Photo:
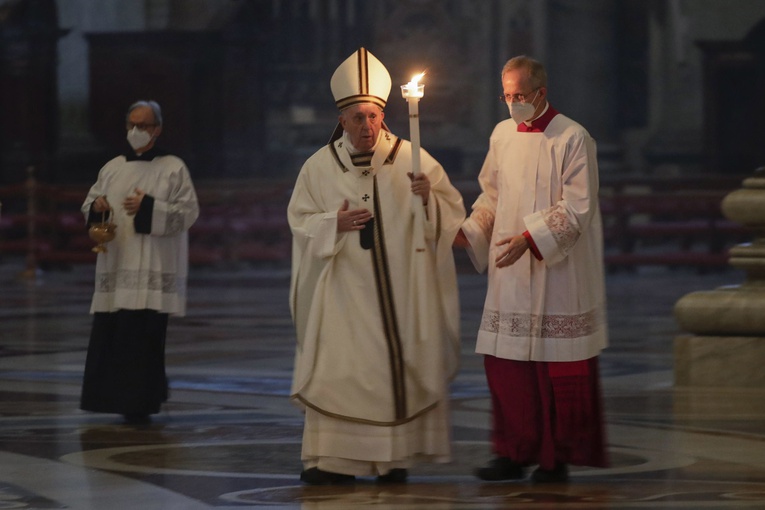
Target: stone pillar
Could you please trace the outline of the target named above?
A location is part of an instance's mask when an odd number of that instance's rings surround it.
[[[730,250],[730,265],[745,271],[746,277],[744,284],[690,293],[680,299],[674,307],[675,318],[683,329],[692,334],[677,336],[674,344],[675,386],[762,387],[765,383],[765,371],[762,366],[765,355],[765,168],[759,168],[753,176],[744,180],[742,188],[727,195],[721,204],[724,217],[752,228],[755,238],[753,242],[736,246]]]
[[[38,170],[38,177],[48,180],[57,143],[58,124],[57,67],[57,40],[66,32],[59,30],[56,3],[52,0],[26,0],[3,5],[0,15],[0,113],[0,182],[20,182],[24,180],[25,168],[33,164]]]
[[[596,0],[585,2],[574,0],[551,0],[549,4],[547,43],[547,62],[543,62],[548,70],[550,102],[555,108],[583,125],[598,141],[599,146],[602,142],[613,143],[618,141],[615,136],[618,131],[613,112],[617,111],[616,82],[616,73],[607,71],[616,69],[617,47],[617,34],[615,29],[616,3],[612,0]]]
[[[548,96],[551,104],[559,111],[583,125],[598,142],[598,156],[602,176],[621,167],[623,152],[620,130],[614,112],[618,111],[617,82],[617,60],[618,34],[616,29],[617,11],[617,2],[613,0],[593,0],[586,2],[575,0],[550,0],[548,4],[546,44],[549,85]]]

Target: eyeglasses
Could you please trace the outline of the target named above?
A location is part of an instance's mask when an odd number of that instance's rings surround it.
[[[360,126],[367,123],[367,120],[370,124],[374,125],[378,123],[381,117],[378,114],[374,113],[365,114],[361,112],[357,112],[357,113],[350,117],[350,121],[355,125]]]
[[[148,128],[152,127],[156,127],[158,125],[155,123],[137,123],[135,124],[127,121],[126,126],[127,130],[132,130],[135,126],[139,131],[144,131]]]
[[[517,94],[504,94],[499,96],[500,102],[505,103],[518,102],[522,103],[526,103],[527,99],[535,92],[539,90],[540,87],[534,89],[530,92],[525,94],[515,93]]]

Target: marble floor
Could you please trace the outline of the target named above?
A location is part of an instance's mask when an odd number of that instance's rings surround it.
[[[765,509],[765,389],[686,389],[673,387],[672,343],[678,329],[672,317],[672,304],[687,292],[741,282],[743,276],[733,269],[702,274],[692,269],[649,268],[607,275],[611,345],[601,359],[611,467],[607,469],[573,469],[570,483],[539,486],[526,482],[482,483],[470,476],[473,468],[489,460],[489,402],[480,358],[472,352],[485,286],[484,276],[460,273],[463,333],[462,367],[451,389],[454,461],[448,465],[414,467],[407,485],[377,486],[371,478],[351,486],[307,487],[298,481],[302,414],[288,402],[294,340],[287,304],[289,273],[281,266],[230,269],[194,268],[190,279],[189,316],[170,320],[167,359],[172,396],[151,425],[143,427],[122,425],[118,416],[86,413],[77,408],[90,321],[88,313],[93,267],[87,266],[38,273],[36,279],[19,279],[24,261],[0,258],[0,509],[152,510],[243,509],[439,509]]]

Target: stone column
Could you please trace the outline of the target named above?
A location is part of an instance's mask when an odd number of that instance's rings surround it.
[[[620,130],[614,112],[618,111],[617,84],[617,42],[618,34],[616,29],[617,5],[616,0],[593,0],[585,2],[577,0],[550,0],[548,4],[546,44],[549,85],[548,97],[552,105],[559,111],[583,125],[598,142],[598,157],[602,175],[622,167],[623,149]]]
[[[736,246],[730,250],[730,265],[745,271],[746,278],[743,284],[687,294],[677,302],[674,309],[675,317],[682,328],[692,334],[680,335],[674,340],[675,386],[762,387],[765,383],[765,371],[762,366],[765,355],[765,168],[759,168],[753,176],[744,180],[742,188],[727,195],[722,204],[722,211],[725,217],[751,228],[755,238],[753,242]]]

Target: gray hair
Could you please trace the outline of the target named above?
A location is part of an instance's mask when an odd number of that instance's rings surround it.
[[[505,63],[501,73],[502,78],[506,72],[518,69],[524,69],[526,70],[531,83],[534,88],[547,87],[547,74],[544,66],[538,61],[524,55],[520,55],[512,58]]]
[[[132,104],[128,109],[126,116],[126,120],[129,120],[129,116],[131,112],[137,108],[142,107],[148,107],[152,110],[156,124],[162,127],[163,121],[162,114],[160,105],[156,101],[150,100],[139,100]]]

